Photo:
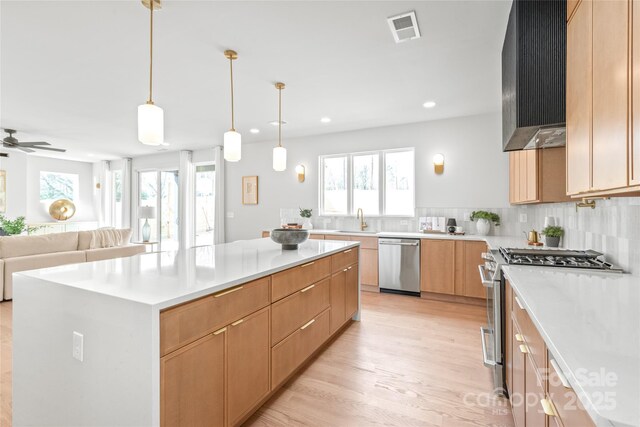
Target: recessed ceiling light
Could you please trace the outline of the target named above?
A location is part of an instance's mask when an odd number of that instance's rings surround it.
[[[319,120],[323,123],[329,123],[331,122],[331,118],[327,117],[324,117]]]
[[[269,124],[274,126],[278,126],[278,120],[274,120],[274,121],[269,122]],[[286,121],[282,120],[282,125],[286,125],[287,123]]]
[[[436,106],[436,102],[434,101],[428,101],[423,104],[424,109],[425,108],[432,108]]]
[[[250,128],[250,133],[255,134],[261,133],[260,132],[260,130],[256,128],[252,128],[251,130]]]

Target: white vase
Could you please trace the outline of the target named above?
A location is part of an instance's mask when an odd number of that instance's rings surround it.
[[[491,224],[489,220],[485,219],[478,219],[476,224],[477,232],[478,235],[485,236],[489,234],[491,228]]]
[[[304,218],[303,221],[302,228],[305,229],[309,230],[313,229],[313,225],[310,218]]]

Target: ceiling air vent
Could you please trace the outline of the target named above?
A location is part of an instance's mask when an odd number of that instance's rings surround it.
[[[415,11],[404,13],[387,19],[393,36],[396,43],[404,42],[405,41],[420,38],[420,33],[417,22]]]

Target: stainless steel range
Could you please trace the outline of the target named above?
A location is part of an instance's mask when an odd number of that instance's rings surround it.
[[[505,394],[504,377],[504,345],[505,341],[504,332],[504,292],[505,284],[501,269],[502,265],[506,264],[524,266],[533,266],[557,268],[567,268],[590,271],[596,271],[622,273],[622,269],[606,261],[603,254],[592,250],[535,249],[502,248],[483,254],[485,264],[478,266],[482,282],[486,289],[487,309],[487,326],[481,327],[483,359],[485,366],[490,367],[493,371],[495,394]]]

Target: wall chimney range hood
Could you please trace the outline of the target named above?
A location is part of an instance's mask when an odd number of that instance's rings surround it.
[[[566,0],[514,0],[510,13],[502,53],[502,99],[503,151],[566,146],[565,114],[566,58]]]

